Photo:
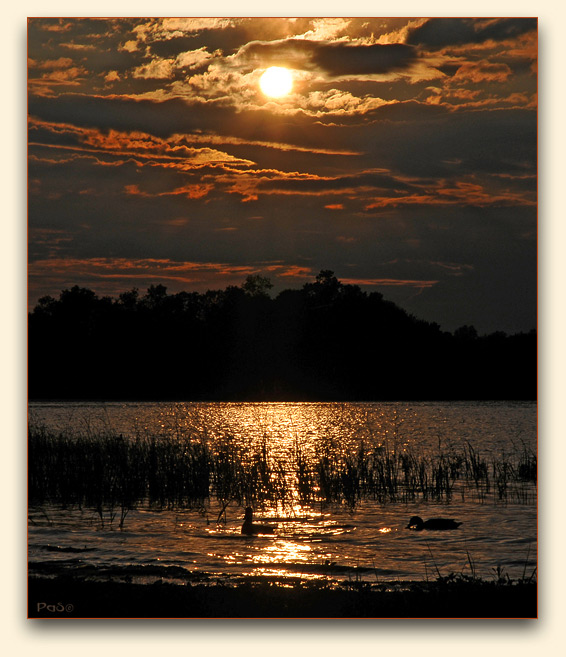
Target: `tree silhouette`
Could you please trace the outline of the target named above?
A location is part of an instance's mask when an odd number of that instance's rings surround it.
[[[298,289],[283,290],[273,299],[269,295],[272,285],[267,277],[249,275],[242,285],[214,291],[168,294],[165,285],[151,285],[142,297],[135,287],[114,299],[98,296],[91,290],[76,286],[62,291],[58,299],[48,296],[40,298],[29,318],[29,398],[163,399],[290,400],[327,399],[534,399],[536,395],[536,332],[508,336],[501,332],[481,337],[473,327],[463,326],[452,334],[441,330],[438,324],[415,318],[377,292],[365,293],[359,286],[342,284],[330,270],[322,270],[313,281]]]
[[[260,296],[269,296],[269,290],[274,287],[269,278],[258,275],[248,275],[241,288],[249,295],[253,297]]]

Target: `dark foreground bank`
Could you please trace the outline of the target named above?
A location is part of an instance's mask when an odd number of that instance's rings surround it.
[[[431,582],[406,582],[372,584],[360,582],[339,583],[327,581],[274,580],[266,578],[225,583],[192,583],[178,584],[158,582],[151,584],[141,584],[111,581],[92,581],[66,576],[51,578],[33,576],[29,579],[28,600],[28,617],[34,618],[370,618],[537,618],[537,587],[535,582],[488,582],[460,576],[450,576]]]

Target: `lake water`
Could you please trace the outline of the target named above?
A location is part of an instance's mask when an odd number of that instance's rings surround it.
[[[449,502],[380,502],[362,499],[353,509],[344,504],[300,503],[299,498],[258,509],[258,518],[272,523],[277,532],[272,536],[245,537],[240,532],[244,508],[231,504],[218,524],[219,505],[213,500],[203,509],[152,510],[142,505],[128,513],[123,529],[101,523],[94,510],[50,507],[30,508],[29,555],[30,572],[83,572],[96,577],[183,580],[191,577],[218,578],[247,575],[380,581],[432,579],[453,572],[492,577],[497,566],[511,577],[530,576],[536,566],[537,544],[536,487],[526,483],[522,497],[453,495]],[[470,444],[477,453],[495,460],[527,450],[537,451],[537,404],[528,402],[388,403],[30,403],[29,414],[31,426],[45,426],[54,431],[96,438],[102,434],[121,434],[125,437],[159,436],[170,441],[192,435],[211,444],[229,438],[246,450],[264,442],[278,460],[290,459],[298,445],[305,454],[315,454],[321,446],[331,445],[345,453],[354,452],[362,443],[379,449],[424,454],[458,452]],[[415,532],[404,529],[411,515],[455,518],[463,523],[458,530],[445,532]]]

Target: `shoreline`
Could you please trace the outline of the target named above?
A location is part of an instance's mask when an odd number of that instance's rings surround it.
[[[410,582],[398,581],[371,583],[362,581],[306,580],[275,577],[234,578],[226,582],[207,583],[200,581],[174,583],[158,580],[151,584],[112,580],[103,581],[71,575],[54,576],[30,575],[28,582],[28,619],[35,619],[124,619],[128,618],[229,619],[236,618],[261,619],[390,618],[434,619],[537,619],[537,582],[521,580],[488,581],[461,575],[451,575],[427,582]]]

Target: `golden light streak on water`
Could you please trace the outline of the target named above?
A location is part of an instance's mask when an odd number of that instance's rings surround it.
[[[481,504],[455,496],[449,508],[422,502],[421,506],[403,503],[383,504],[369,499],[352,510],[346,505],[301,500],[289,471],[296,470],[297,453],[310,462],[328,450],[338,461],[352,455],[362,444],[381,453],[415,451],[424,454],[435,454],[472,443],[476,449],[497,454],[523,444],[536,445],[536,407],[518,404],[395,404],[306,404],[284,403],[248,404],[175,403],[169,404],[46,404],[32,406],[30,420],[45,421],[62,431],[87,429],[94,440],[101,432],[134,436],[205,440],[214,452],[227,443],[249,461],[265,447],[267,464],[274,468],[281,464],[289,466],[281,474],[287,498],[269,501],[255,511],[258,522],[270,522],[276,529],[276,535],[250,538],[240,535],[244,509],[234,504],[228,508],[226,525],[214,523],[219,510],[211,500],[207,516],[191,509],[172,512],[138,508],[128,514],[124,532],[102,529],[90,511],[47,509],[48,519],[41,509],[34,514],[30,532],[33,558],[39,561],[81,558],[90,563],[157,564],[161,567],[178,566],[194,572],[325,577],[334,562],[346,569],[367,566],[367,577],[418,578],[429,555],[424,542],[431,543],[435,561],[444,574],[465,567],[469,550],[479,571],[490,576],[493,563],[501,563],[513,574],[523,573],[530,543],[536,546],[536,508],[532,504],[519,507]],[[446,535],[419,536],[404,529],[411,514],[426,516],[448,515],[464,522],[460,531]],[[77,556],[63,550],[79,544],[93,550]],[[83,413],[88,416],[88,423],[79,421]],[[50,550],[54,545],[63,548],[62,552]],[[535,546],[528,561],[534,560]]]
[[[268,545],[259,553],[254,556],[252,560],[255,563],[268,564],[279,563],[287,561],[303,562],[307,563],[312,549],[310,545],[300,544],[294,541],[286,540],[280,540]]]

